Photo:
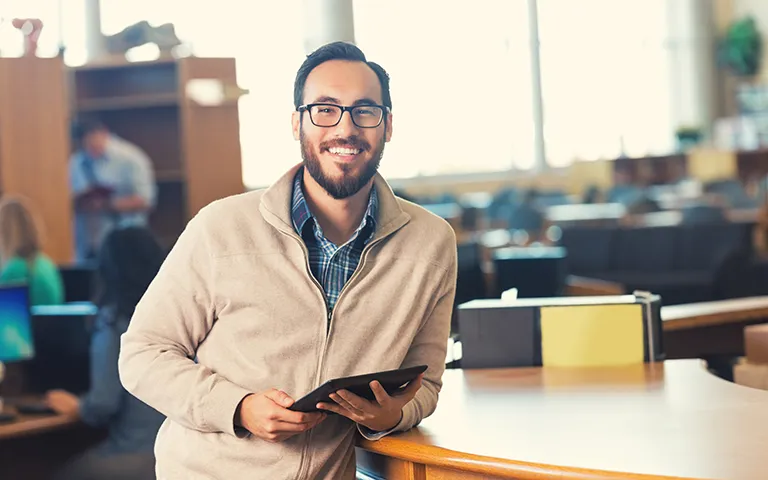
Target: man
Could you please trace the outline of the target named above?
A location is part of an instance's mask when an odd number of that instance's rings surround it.
[[[73,137],[78,149],[71,157],[69,166],[71,189],[74,196],[76,257],[78,261],[94,259],[103,238],[115,227],[146,225],[149,210],[154,204],[156,189],[151,162],[145,153],[136,146],[110,133],[104,125],[98,122],[82,122],[73,127]]]
[[[249,192],[212,203],[191,220],[139,305],[121,344],[120,373],[125,389],[169,417],[160,429],[155,448],[158,478],[355,479],[355,430],[374,440],[394,431],[408,430],[434,411],[443,373],[455,289],[456,269],[456,238],[447,223],[419,207],[395,197],[377,170],[385,144],[393,135],[388,74],[353,45],[334,42],[309,55],[297,73],[294,92],[293,134],[300,142],[303,161],[265,191]],[[343,390],[333,395],[333,404],[320,404],[321,412],[303,414],[288,410],[295,401],[329,379],[424,364],[429,368],[400,395],[390,396],[374,381],[375,401],[367,401]]]

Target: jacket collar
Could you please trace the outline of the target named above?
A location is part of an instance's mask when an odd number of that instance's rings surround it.
[[[292,204],[293,181],[296,174],[302,165],[298,164],[293,167],[264,192],[259,207],[262,214],[269,223],[282,232],[297,236],[292,224],[291,208]],[[377,173],[374,178],[374,184],[377,190],[378,199],[377,228],[373,240],[390,234],[402,227],[410,220],[410,215],[403,211],[397,199],[388,184],[381,175]]]

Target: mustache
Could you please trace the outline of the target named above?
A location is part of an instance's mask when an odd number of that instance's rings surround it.
[[[327,151],[331,148],[345,147],[358,149],[362,151],[367,151],[371,148],[369,143],[360,137],[354,136],[343,139],[335,139],[330,141],[324,142],[320,144],[320,151]]]

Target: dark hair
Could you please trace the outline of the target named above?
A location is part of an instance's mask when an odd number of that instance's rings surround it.
[[[530,188],[524,193],[523,198],[523,203],[529,204],[536,201],[539,197],[539,193],[537,189],[535,188]]]
[[[107,235],[100,249],[98,260],[98,274],[100,282],[100,292],[97,298],[98,307],[111,306],[115,308],[117,315],[130,318],[137,304],[160,268],[165,257],[165,252],[150,231],[143,227],[129,227],[113,230]]]
[[[73,121],[71,128],[71,138],[74,143],[79,146],[82,144],[82,140],[90,133],[97,131],[107,130],[107,126],[98,119],[94,118],[87,118]]]
[[[389,83],[389,76],[383,67],[374,62],[368,61],[362,51],[356,46],[352,44],[344,42],[335,42],[322,46],[307,56],[297,73],[294,85],[294,105],[296,109],[303,104],[304,89],[307,78],[313,69],[321,64],[331,60],[342,60],[363,62],[371,68],[379,79],[382,92],[382,100],[383,104],[391,109],[392,105]]]

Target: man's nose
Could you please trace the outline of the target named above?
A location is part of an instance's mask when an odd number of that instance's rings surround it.
[[[341,117],[339,122],[336,127],[336,131],[337,135],[343,137],[353,133],[357,133],[358,127],[354,123],[352,119],[352,111],[342,111]]]

